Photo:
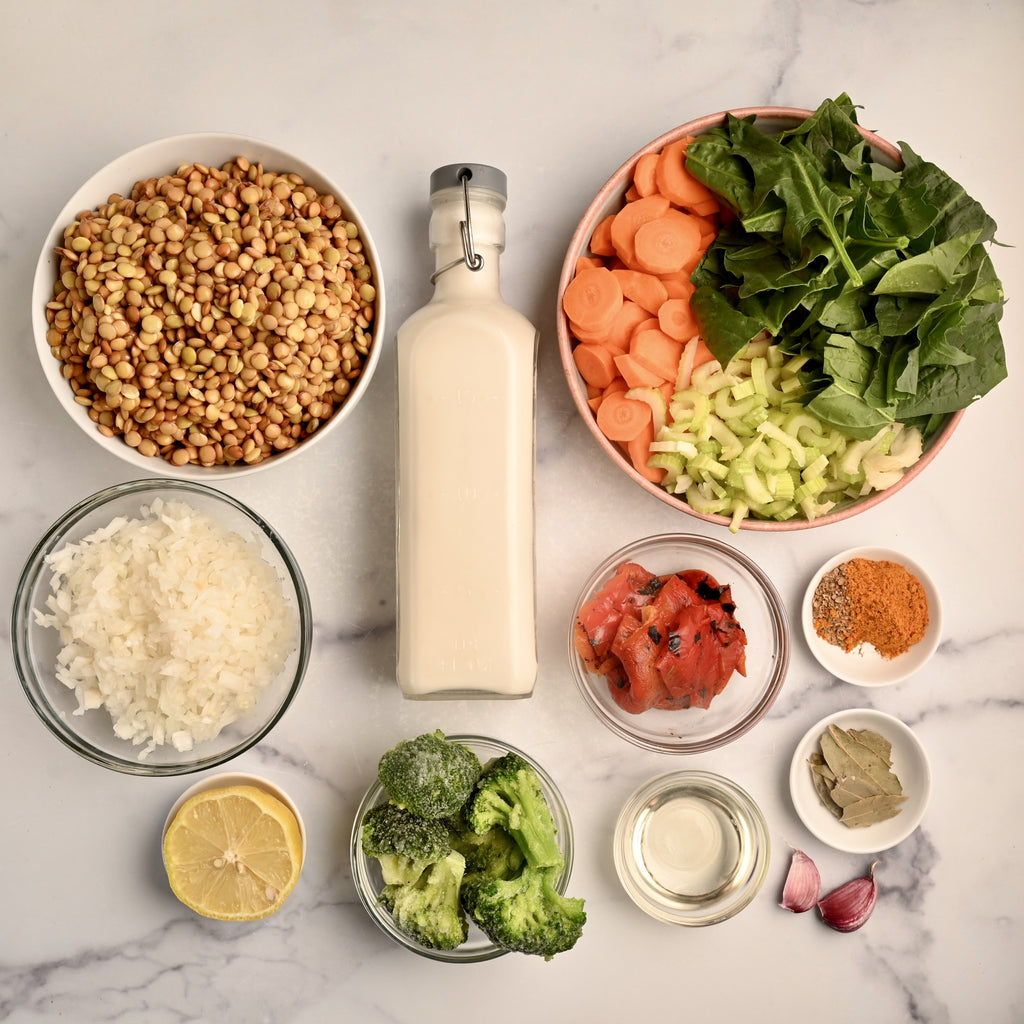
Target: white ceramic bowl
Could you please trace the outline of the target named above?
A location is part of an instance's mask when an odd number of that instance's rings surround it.
[[[910,728],[894,716],[871,709],[850,709],[827,716],[808,729],[796,747],[790,766],[789,784],[792,801],[800,820],[814,836],[831,847],[844,852],[864,854],[880,852],[899,844],[915,831],[924,816],[931,794],[931,772],[928,757],[922,745]],[[814,787],[808,762],[810,755],[818,749],[820,737],[831,723],[845,729],[867,729],[877,732],[892,743],[892,769],[900,781],[907,799],[897,816],[865,827],[853,828],[840,822],[822,803]]]
[[[663,753],[688,754],[714,749],[737,739],[756,725],[772,706],[785,680],[790,654],[790,632],[785,608],[778,592],[764,571],[743,553],[719,540],[688,534],[664,534],[638,540],[603,559],[583,584],[568,626],[568,655],[573,675],[585,703],[603,724],[621,737],[641,747]],[[607,677],[589,671],[574,644],[575,625],[582,606],[613,576],[618,565],[629,560],[658,575],[696,569],[710,573],[720,585],[731,585],[736,618],[747,636],[745,677],[735,672],[723,690],[711,700],[709,708],[652,709],[636,714],[625,711],[612,695]]]
[[[436,950],[423,945],[396,926],[391,914],[377,899],[384,885],[378,862],[364,854],[362,848],[362,823],[364,815],[372,807],[388,800],[387,794],[380,782],[376,780],[366,791],[355,814],[350,840],[350,861],[353,880],[361,903],[368,914],[381,931],[402,947],[428,959],[448,963],[473,963],[496,959],[509,951],[494,943],[471,921],[467,941],[453,950]],[[557,830],[558,843],[566,863],[556,882],[556,890],[565,894],[573,864],[573,829],[567,806],[554,780],[536,760],[510,744],[486,737],[471,735],[450,735],[447,739],[464,745],[477,754],[483,764],[511,752],[516,753],[533,766],[538,775]]]
[[[805,593],[801,610],[803,630],[809,649],[820,665],[833,676],[844,681],[863,687],[881,687],[901,682],[920,671],[933,655],[939,644],[942,632],[942,606],[940,596],[933,580],[919,564],[902,553],[882,547],[859,547],[844,551],[830,559],[815,573]],[[904,653],[893,658],[883,658],[871,644],[862,644],[848,652],[818,636],[813,623],[813,598],[819,584],[827,572],[854,558],[861,558],[877,561],[891,561],[902,565],[920,581],[927,597],[929,609],[929,623],[923,639],[911,647]]]
[[[306,584],[288,546],[269,523],[236,500],[202,484],[173,480],[147,479],[113,486],[88,497],[67,511],[48,529],[27,560],[16,591],[11,620],[12,648],[16,667],[27,698],[41,721],[62,744],[95,764],[131,775],[162,776],[188,774],[221,765],[259,742],[281,719],[299,690],[309,660],[312,640],[312,616]],[[91,707],[79,715],[76,693],[57,678],[58,656],[62,641],[57,629],[39,624],[35,612],[45,612],[52,588],[47,556],[105,527],[118,517],[135,519],[158,498],[166,502],[182,502],[254,544],[278,577],[284,604],[279,614],[294,619],[296,643],[277,676],[262,689],[253,707],[222,729],[217,736],[195,744],[191,750],[179,751],[171,741],[159,744],[144,759],[139,756],[144,747],[115,734],[112,717],[104,706]],[[170,641],[160,640],[160,664],[167,664]],[[104,643],[103,663],[110,666],[115,660]]]
[[[32,319],[37,353],[44,375],[61,407],[93,441],[131,465],[141,474],[155,474],[216,484],[217,479],[246,475],[289,462],[337,429],[351,415],[368,388],[380,356],[385,319],[384,281],[380,261],[366,222],[356,206],[329,176],[294,153],[262,140],[226,133],[193,133],[158,139],[124,154],[94,173],[64,204],[48,232],[37,263],[32,292]],[[119,436],[105,437],[90,418],[88,409],[78,402],[47,339],[46,305],[52,298],[60,262],[54,248],[63,243],[64,228],[75,221],[79,213],[102,206],[112,194],[127,195],[138,181],[173,173],[181,165],[196,163],[209,167],[218,167],[240,155],[254,164],[261,163],[267,172],[297,174],[320,194],[330,194],[340,202],[345,220],[356,223],[376,292],[372,330],[373,342],[346,398],[320,426],[305,435],[294,447],[274,454],[252,465],[244,463],[176,466],[157,455],[143,455]]]
[[[763,814],[748,792],[730,780],[705,771],[684,771],[665,774],[639,787],[624,805],[616,824],[613,851],[614,863],[622,886],[636,905],[651,917],[669,924],[696,927],[718,924],[738,914],[754,900],[764,884],[771,858],[770,832]]]
[[[562,365],[572,398],[583,421],[604,454],[636,484],[673,508],[707,522],[729,527],[731,520],[725,516],[697,511],[679,496],[671,493],[639,474],[621,447],[607,438],[597,425],[595,414],[589,405],[586,384],[577,369],[572,356],[575,340],[562,307],[562,296],[576,272],[578,258],[587,255],[594,229],[603,219],[623,206],[638,161],[646,154],[660,151],[668,144],[683,138],[702,134],[725,123],[727,112],[740,118],[756,116],[758,127],[770,135],[798,125],[814,112],[808,109],[770,106],[739,108],[707,115],[679,126],[656,138],[631,156],[614,172],[591,202],[570,241],[559,279],[556,324]],[[812,520],[793,518],[783,522],[745,518],[738,527],[743,530],[776,532],[800,530],[839,522],[876,506],[911,483],[934,459],[952,435],[963,415],[963,411],[950,415],[943,427],[928,440],[923,456],[890,488],[837,507],[829,513]],[[861,127],[861,132],[871,147],[877,161],[897,167],[901,159],[898,147]]]

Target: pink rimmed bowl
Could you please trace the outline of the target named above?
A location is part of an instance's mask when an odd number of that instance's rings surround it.
[[[634,154],[615,171],[591,202],[570,241],[559,280],[556,322],[561,361],[572,399],[584,423],[606,456],[636,484],[671,507],[702,520],[728,528],[733,521],[728,516],[698,511],[683,499],[646,478],[636,470],[622,447],[606,437],[597,424],[596,416],[588,403],[587,385],[577,370],[572,353],[577,342],[562,308],[562,296],[576,273],[578,259],[589,254],[589,246],[594,229],[604,218],[622,207],[638,162],[644,155],[662,150],[667,145],[685,137],[699,135],[725,124],[727,113],[742,118],[755,116],[759,128],[772,135],[796,126],[812,114],[812,109],[766,106],[738,108],[707,115],[679,126],[656,138]],[[944,425],[926,441],[923,455],[893,486],[838,505],[833,510],[812,520],[795,517],[786,521],[744,518],[738,529],[776,532],[800,530],[837,523],[872,508],[907,486],[928,467],[951,437],[963,416],[963,410],[949,415]],[[874,159],[891,167],[900,167],[902,155],[896,146],[870,131],[860,127],[861,133],[872,148]]]

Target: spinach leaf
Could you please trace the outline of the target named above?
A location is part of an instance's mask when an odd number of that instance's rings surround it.
[[[985,244],[995,241],[996,223],[958,183],[901,142],[902,167],[894,168],[876,159],[857,125],[855,106],[846,94],[825,102],[804,122],[771,138],[752,119],[727,116],[723,125],[698,137],[687,149],[687,166],[735,215],[735,222],[721,231],[691,278],[697,289],[692,302],[701,333],[713,354],[725,365],[753,338],[767,330],[786,353],[806,357],[803,373],[808,407],[826,422],[855,437],[867,437],[895,418],[934,431],[948,414],[968,406],[1006,378],[1005,353],[998,325],[1005,297]]]

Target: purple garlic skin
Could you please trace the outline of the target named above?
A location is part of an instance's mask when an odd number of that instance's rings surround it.
[[[874,864],[872,864],[868,875],[848,882],[834,890],[818,901],[817,905],[823,919],[828,926],[839,932],[852,932],[862,927],[873,911],[877,901],[877,884],[874,877]]]
[[[819,871],[811,858],[801,851],[794,849],[790,866],[784,887],[780,906],[795,913],[803,913],[818,904],[821,888],[821,881]]]

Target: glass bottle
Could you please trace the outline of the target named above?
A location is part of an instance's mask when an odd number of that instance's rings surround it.
[[[433,298],[400,327],[396,337],[398,412],[397,556],[398,622],[397,680],[406,698],[525,698],[532,693],[537,675],[535,567],[535,422],[537,330],[525,317],[505,303],[500,292],[499,257],[505,246],[506,175],[500,170],[483,164],[454,164],[435,169],[430,179],[429,243],[435,258]]]

